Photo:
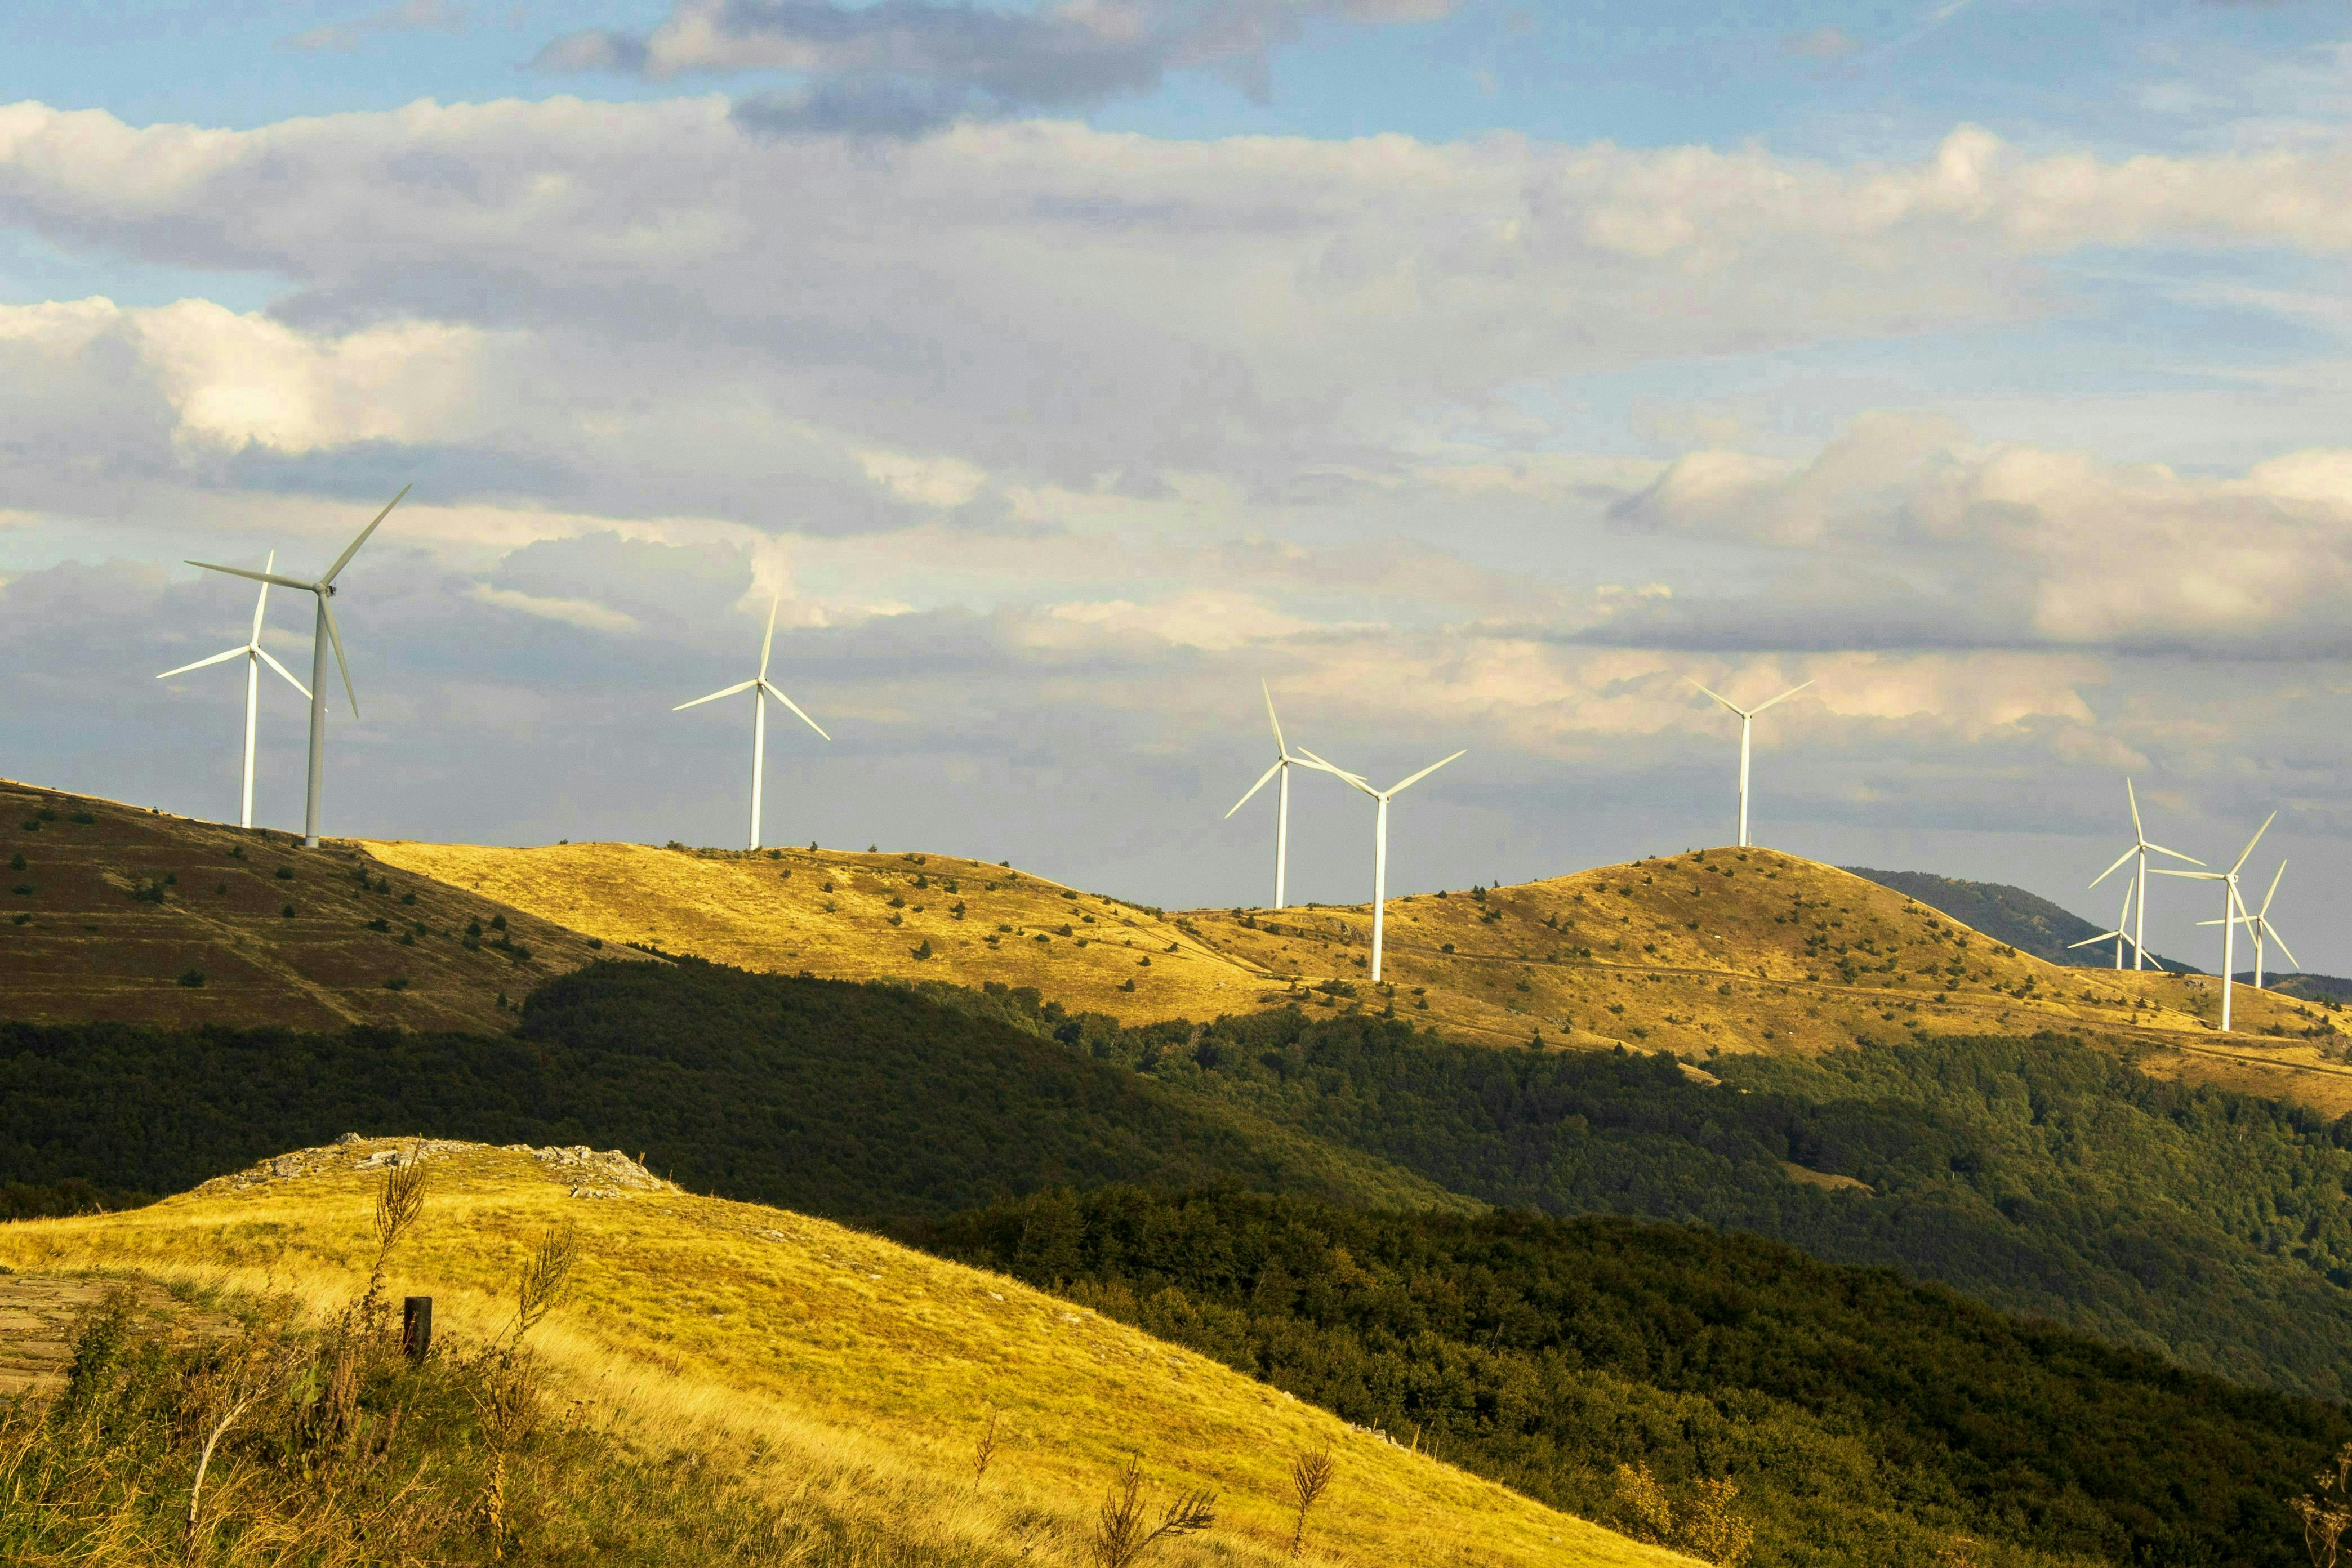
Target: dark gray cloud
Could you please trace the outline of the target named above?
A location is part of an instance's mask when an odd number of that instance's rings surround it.
[[[1459,0],[1129,0],[1124,4],[1058,4],[1026,11],[908,0],[854,6],[822,0],[682,0],[667,22],[646,35],[602,29],[570,34],[548,45],[535,61],[542,71],[610,70],[665,79],[690,73],[788,72],[802,79],[795,88],[753,94],[737,109],[742,124],[765,132],[910,138],[959,121],[1080,111],[1156,89],[1171,70],[1207,68],[1261,100],[1267,94],[1268,55],[1319,18],[1377,26],[1432,20],[1451,12]]]

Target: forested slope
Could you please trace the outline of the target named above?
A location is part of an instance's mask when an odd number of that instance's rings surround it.
[[[1682,1226],[1501,1213],[1473,1216],[1365,1213],[1235,1192],[1177,1195],[1116,1190],[1039,1195],[909,1230],[927,1246],[1057,1291],[1572,1511],[1637,1530],[1617,1468],[1645,1466],[1685,1509],[1706,1480],[1733,1477],[1763,1565],[1828,1563],[1888,1568],[1936,1563],[1967,1537],[1980,1565],[2044,1560],[2249,1565],[2294,1563],[2302,1543],[2282,1497],[2352,1435],[2352,1415],[2340,1405],[2248,1390],[2048,1327],[2028,1325],[1893,1273],[1824,1265],[1784,1246]]]

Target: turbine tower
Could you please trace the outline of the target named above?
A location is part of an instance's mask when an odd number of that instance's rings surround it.
[[[2267,918],[2267,911],[2286,866],[2283,859],[2260,909],[2250,916],[2240,914],[2241,922],[2250,926],[2254,942],[2253,987],[2259,990],[2264,987],[2264,948],[2266,941],[2276,941],[2291,963],[2298,963]],[[2197,922],[2201,926],[2221,923],[2212,920]]]
[[[777,612],[781,597],[780,593],[772,603],[771,615],[763,645],[759,672],[754,678],[675,707],[674,712],[751,689],[755,698],[749,847],[754,851],[761,847],[761,829],[765,706],[772,696],[827,741],[831,738],[782,690],[766,680]]]
[[[318,848],[325,731],[324,684],[328,647],[331,643],[355,720],[359,710],[338,628],[329,605],[336,593],[335,579],[412,487],[405,486],[359,533],[319,580],[310,581],[194,561],[186,563],[205,569],[312,593],[316,602],[310,690],[310,717],[304,835],[305,847]]]
[[[1301,757],[1308,763],[1335,774],[1376,801],[1370,978],[1374,984],[1381,979],[1388,812],[1392,798],[1412,784],[1466,752],[1461,750],[1410,776],[1385,791],[1373,790],[1364,778],[1340,769],[1302,748]]]
[[[2072,949],[2090,946],[2111,938],[2116,941],[2116,970],[2123,969],[2123,952],[2126,942],[2131,942],[2137,952],[2137,940],[2124,930],[2129,922],[2134,902],[2134,885],[2127,882],[2116,928],[2067,945]]]
[[[248,663],[240,826],[251,828],[255,772],[257,712],[257,663],[265,661],[308,700],[311,692],[258,643],[264,618],[268,584],[266,580],[259,590],[247,644],[160,674],[156,679],[163,679],[241,657]],[[274,550],[266,560],[264,574],[274,569]]]
[[[1286,907],[1286,845],[1290,792],[1289,771],[1294,766],[1316,766],[1288,752],[1270,697],[1270,690],[1262,680],[1269,720],[1276,744],[1276,760],[1225,816],[1228,820],[1269,781],[1278,779],[1277,807],[1275,845],[1275,889],[1273,908],[1278,911]]]
[[[2269,816],[2228,871],[2187,871],[2168,868],[2157,868],[2154,874],[2222,882],[2225,893],[2224,917],[2215,923],[2221,924],[2224,937],[2222,972],[2223,985],[2221,1027],[2225,1034],[2231,1030],[2234,952],[2234,933],[2237,925],[2247,920],[2238,889],[2238,873],[2276,815],[2275,811]]]
[[[2145,952],[2142,943],[2147,900],[2147,857],[2151,853],[2167,855],[2192,865],[2203,865],[2201,861],[2154,844],[2147,839],[2137,805],[2136,789],[2127,776],[2127,795],[2135,832],[2135,844],[2088,885],[2093,888],[2127,862],[2137,858],[2138,863],[2135,880],[2138,915],[2133,938],[2136,971],[2144,968]]]
[[[1752,721],[1756,715],[1804,689],[1814,682],[1809,680],[1785,691],[1753,709],[1742,709],[1697,682],[1685,676],[1686,681],[1729,710],[1741,718],[1739,773],[1738,778],[1738,847],[1749,847],[1749,787]]]

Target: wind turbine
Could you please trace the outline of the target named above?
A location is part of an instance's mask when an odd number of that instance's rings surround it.
[[[265,580],[259,591],[247,644],[160,674],[156,679],[163,679],[242,657],[248,665],[240,826],[251,828],[257,716],[257,661],[265,661],[308,700],[311,692],[258,643],[264,618],[268,583]],[[266,560],[265,574],[274,568],[274,550]]]
[[[405,486],[348,545],[320,579],[310,581],[194,561],[186,563],[205,569],[312,593],[316,601],[310,696],[310,742],[305,814],[305,847],[318,847],[325,728],[324,684],[328,647],[331,643],[355,720],[359,710],[343,649],[329,602],[336,593],[335,579],[412,487]]]
[[[1294,766],[1317,766],[1288,752],[1272,702],[1269,689],[1262,680],[1268,714],[1277,749],[1276,760],[1225,816],[1228,820],[1269,781],[1278,779],[1278,800],[1276,829],[1275,910],[1286,908],[1286,839],[1290,793],[1289,770]]]
[[[1753,709],[1742,709],[1697,682],[1685,676],[1686,681],[1741,718],[1738,846],[1743,848],[1749,846],[1748,808],[1752,721],[1756,715],[1804,689],[1814,682],[1809,680],[1785,691]]]
[[[2275,940],[2292,963],[2298,963],[2267,918],[2267,911],[2285,868],[2286,862],[2283,859],[2260,909],[2250,916],[2241,913],[2240,921],[2250,926],[2253,939],[2255,951],[2252,984],[2258,990],[2263,988],[2263,959],[2265,940]],[[2199,921],[2200,926],[2221,923],[2213,921]]]
[[[2144,967],[2145,952],[2140,941],[2144,934],[2145,910],[2147,900],[2147,856],[2153,852],[2200,866],[2204,863],[2147,840],[2137,806],[2136,789],[2127,776],[2127,795],[2135,832],[2136,843],[2087,886],[2095,888],[2108,876],[2136,857],[2138,862],[2136,879],[2138,916],[2133,938],[2136,971]]]
[[[2234,952],[2234,932],[2237,925],[2247,919],[2236,879],[2240,870],[2276,815],[2275,811],[2269,816],[2228,871],[2187,871],[2168,868],[2157,868],[2154,874],[2222,882],[2225,889],[2225,907],[2222,921],[2215,922],[2222,925],[2224,938],[2222,973],[2223,984],[2221,1028],[2225,1034],[2231,1030]]]
[[[1392,798],[1412,784],[1465,753],[1466,748],[1433,763],[1384,791],[1373,790],[1364,778],[1340,769],[1303,748],[1300,755],[1310,764],[1333,773],[1376,801],[1370,980],[1377,984],[1381,977],[1388,808]]]
[[[2137,951],[2137,940],[2125,931],[2125,926],[2129,922],[2134,899],[2134,886],[2127,882],[2116,928],[2069,944],[2070,949],[2090,946],[2112,937],[2116,942],[2115,968],[2119,972],[2123,966],[2122,958],[2125,942],[2131,942]]]
[[[824,738],[831,738],[782,691],[766,680],[776,617],[781,597],[780,593],[772,602],[758,676],[752,679],[675,707],[673,712],[749,690],[754,692],[755,703],[749,848],[758,850],[761,846],[762,786],[766,700],[772,696]]]

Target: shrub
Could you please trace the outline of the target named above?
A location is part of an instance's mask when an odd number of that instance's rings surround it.
[[[404,975],[394,975],[384,979],[383,985],[385,989],[397,992],[406,989],[410,983]]]
[[[601,950],[604,945],[603,939],[590,936],[587,940],[586,945],[592,950]]]
[[[290,880],[294,879],[295,873],[290,866],[282,864],[276,868],[274,875],[278,879],[286,880]]]
[[[414,905],[416,901],[416,895],[413,890],[402,894],[399,901],[404,905]]]
[[[197,969],[192,968],[179,976],[178,983],[181,986],[190,988],[203,988],[206,983],[206,978],[203,972]]]
[[[11,889],[12,893],[22,896],[29,896],[35,894],[37,889],[32,884],[21,882],[13,885]]]
[[[366,922],[367,929],[381,932],[389,931],[390,926],[387,920],[378,917]]]
[[[93,814],[86,810],[78,810],[71,814],[69,820],[78,825],[89,826],[94,824],[96,819]]]
[[[24,855],[20,852],[13,855],[9,862],[9,870],[20,872],[26,870],[27,867],[27,862]]]

